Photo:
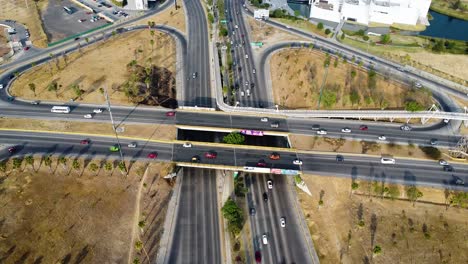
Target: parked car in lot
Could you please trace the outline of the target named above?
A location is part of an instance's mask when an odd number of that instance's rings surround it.
[[[269,157],[271,160],[279,160],[280,158],[280,154],[276,152],[274,152],[270,154]]]
[[[158,154],[156,152],[152,152],[148,154],[147,157],[148,158],[153,159],[157,158]]]
[[[205,158],[214,159],[217,157],[217,153],[213,151],[210,151],[205,153]]]

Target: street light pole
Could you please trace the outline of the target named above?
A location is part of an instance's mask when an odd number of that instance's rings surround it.
[[[111,121],[112,127],[114,131],[118,145],[120,157],[122,162],[124,166],[125,172],[128,173],[127,170],[124,160],[123,154],[120,142],[116,129],[112,113],[111,109],[111,105],[107,90],[107,87],[105,87],[104,92],[105,97],[107,104],[107,106],[109,113]]]

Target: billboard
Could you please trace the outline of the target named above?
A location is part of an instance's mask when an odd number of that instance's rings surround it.
[[[251,130],[241,130],[240,133],[245,135],[254,136],[262,136],[264,135],[263,131]]]

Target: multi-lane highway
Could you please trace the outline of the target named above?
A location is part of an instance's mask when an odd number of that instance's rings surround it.
[[[176,215],[175,228],[170,244],[168,258],[163,262],[172,264],[185,263],[222,263],[220,236],[218,218],[217,188],[216,183],[216,171],[208,169],[184,168],[180,174],[183,174]]]
[[[254,259],[255,252],[259,252],[262,259],[262,263],[313,263],[311,255],[311,250],[304,236],[310,231],[300,223],[302,213],[295,205],[295,196],[293,198],[290,190],[291,186],[288,183],[287,176],[281,175],[259,174],[247,174],[245,177],[246,186],[249,190],[246,197],[250,212],[249,219],[252,237],[253,250],[251,258]],[[273,182],[273,188],[268,190],[267,183],[268,179]],[[267,238],[267,244],[264,244],[262,240],[264,234]],[[281,218],[285,219],[285,226],[281,227]],[[267,201],[264,200],[263,194],[267,194]]]
[[[291,163],[297,158],[304,160],[301,170],[305,173],[361,178],[361,179],[400,183],[409,185],[414,184],[444,187],[449,186],[456,188],[468,188],[461,186],[455,186],[454,182],[457,176],[468,182],[468,165],[457,163],[452,164],[454,171],[444,171],[437,161],[408,159],[397,159],[395,165],[385,165],[380,163],[380,158],[371,156],[343,154],[344,158],[343,162],[336,161],[336,154],[331,153],[295,152],[279,151],[280,160],[269,160],[270,151],[255,149],[212,146],[194,142],[192,148],[184,148],[182,144],[160,143],[140,141],[137,148],[128,148],[127,144],[135,140],[121,140],[123,153],[126,159],[147,159],[148,154],[154,152],[158,154],[157,160],[181,162],[190,162],[192,157],[196,155],[201,157],[200,164],[237,166],[241,168],[247,165],[255,164],[261,160],[267,161],[267,166],[278,168],[299,168]],[[6,147],[17,146],[17,151],[14,155],[25,155],[33,153],[39,154],[44,153],[60,155],[74,155],[90,159],[96,156],[118,158],[118,152],[110,152],[109,147],[117,143],[114,138],[44,133],[21,132],[15,131],[0,131],[0,143],[5,146],[0,152],[3,158],[10,157]],[[205,158],[204,154],[209,151],[214,151],[218,154],[215,159]],[[81,146],[80,141],[85,138],[90,138],[91,144]]]

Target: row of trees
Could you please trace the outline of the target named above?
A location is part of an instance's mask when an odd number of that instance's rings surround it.
[[[76,171],[87,168],[91,172],[97,174],[102,167],[105,171],[109,172],[116,168],[118,168],[122,173],[126,173],[126,168],[125,163],[119,162],[115,167],[113,162],[101,162],[99,165],[94,162],[87,164],[82,161],[78,159],[72,159],[71,162],[71,168]],[[36,159],[33,155],[29,155],[23,158],[21,157],[16,157],[11,160],[11,169],[15,170],[19,170],[23,171],[29,167],[36,171],[40,168],[35,168],[35,163]],[[68,170],[70,163],[68,158],[64,157],[59,157],[56,164],[61,166],[64,170]],[[41,163],[48,167],[51,172],[52,170],[52,157],[53,156],[50,155],[42,157]],[[0,172],[6,174],[8,170],[9,165],[9,161],[0,161]],[[23,163],[25,165],[23,168]]]
[[[228,230],[235,236],[237,236],[240,232],[244,223],[244,215],[242,209],[230,198],[228,198],[228,199],[224,205],[221,210],[225,219],[227,220],[228,224]]]

